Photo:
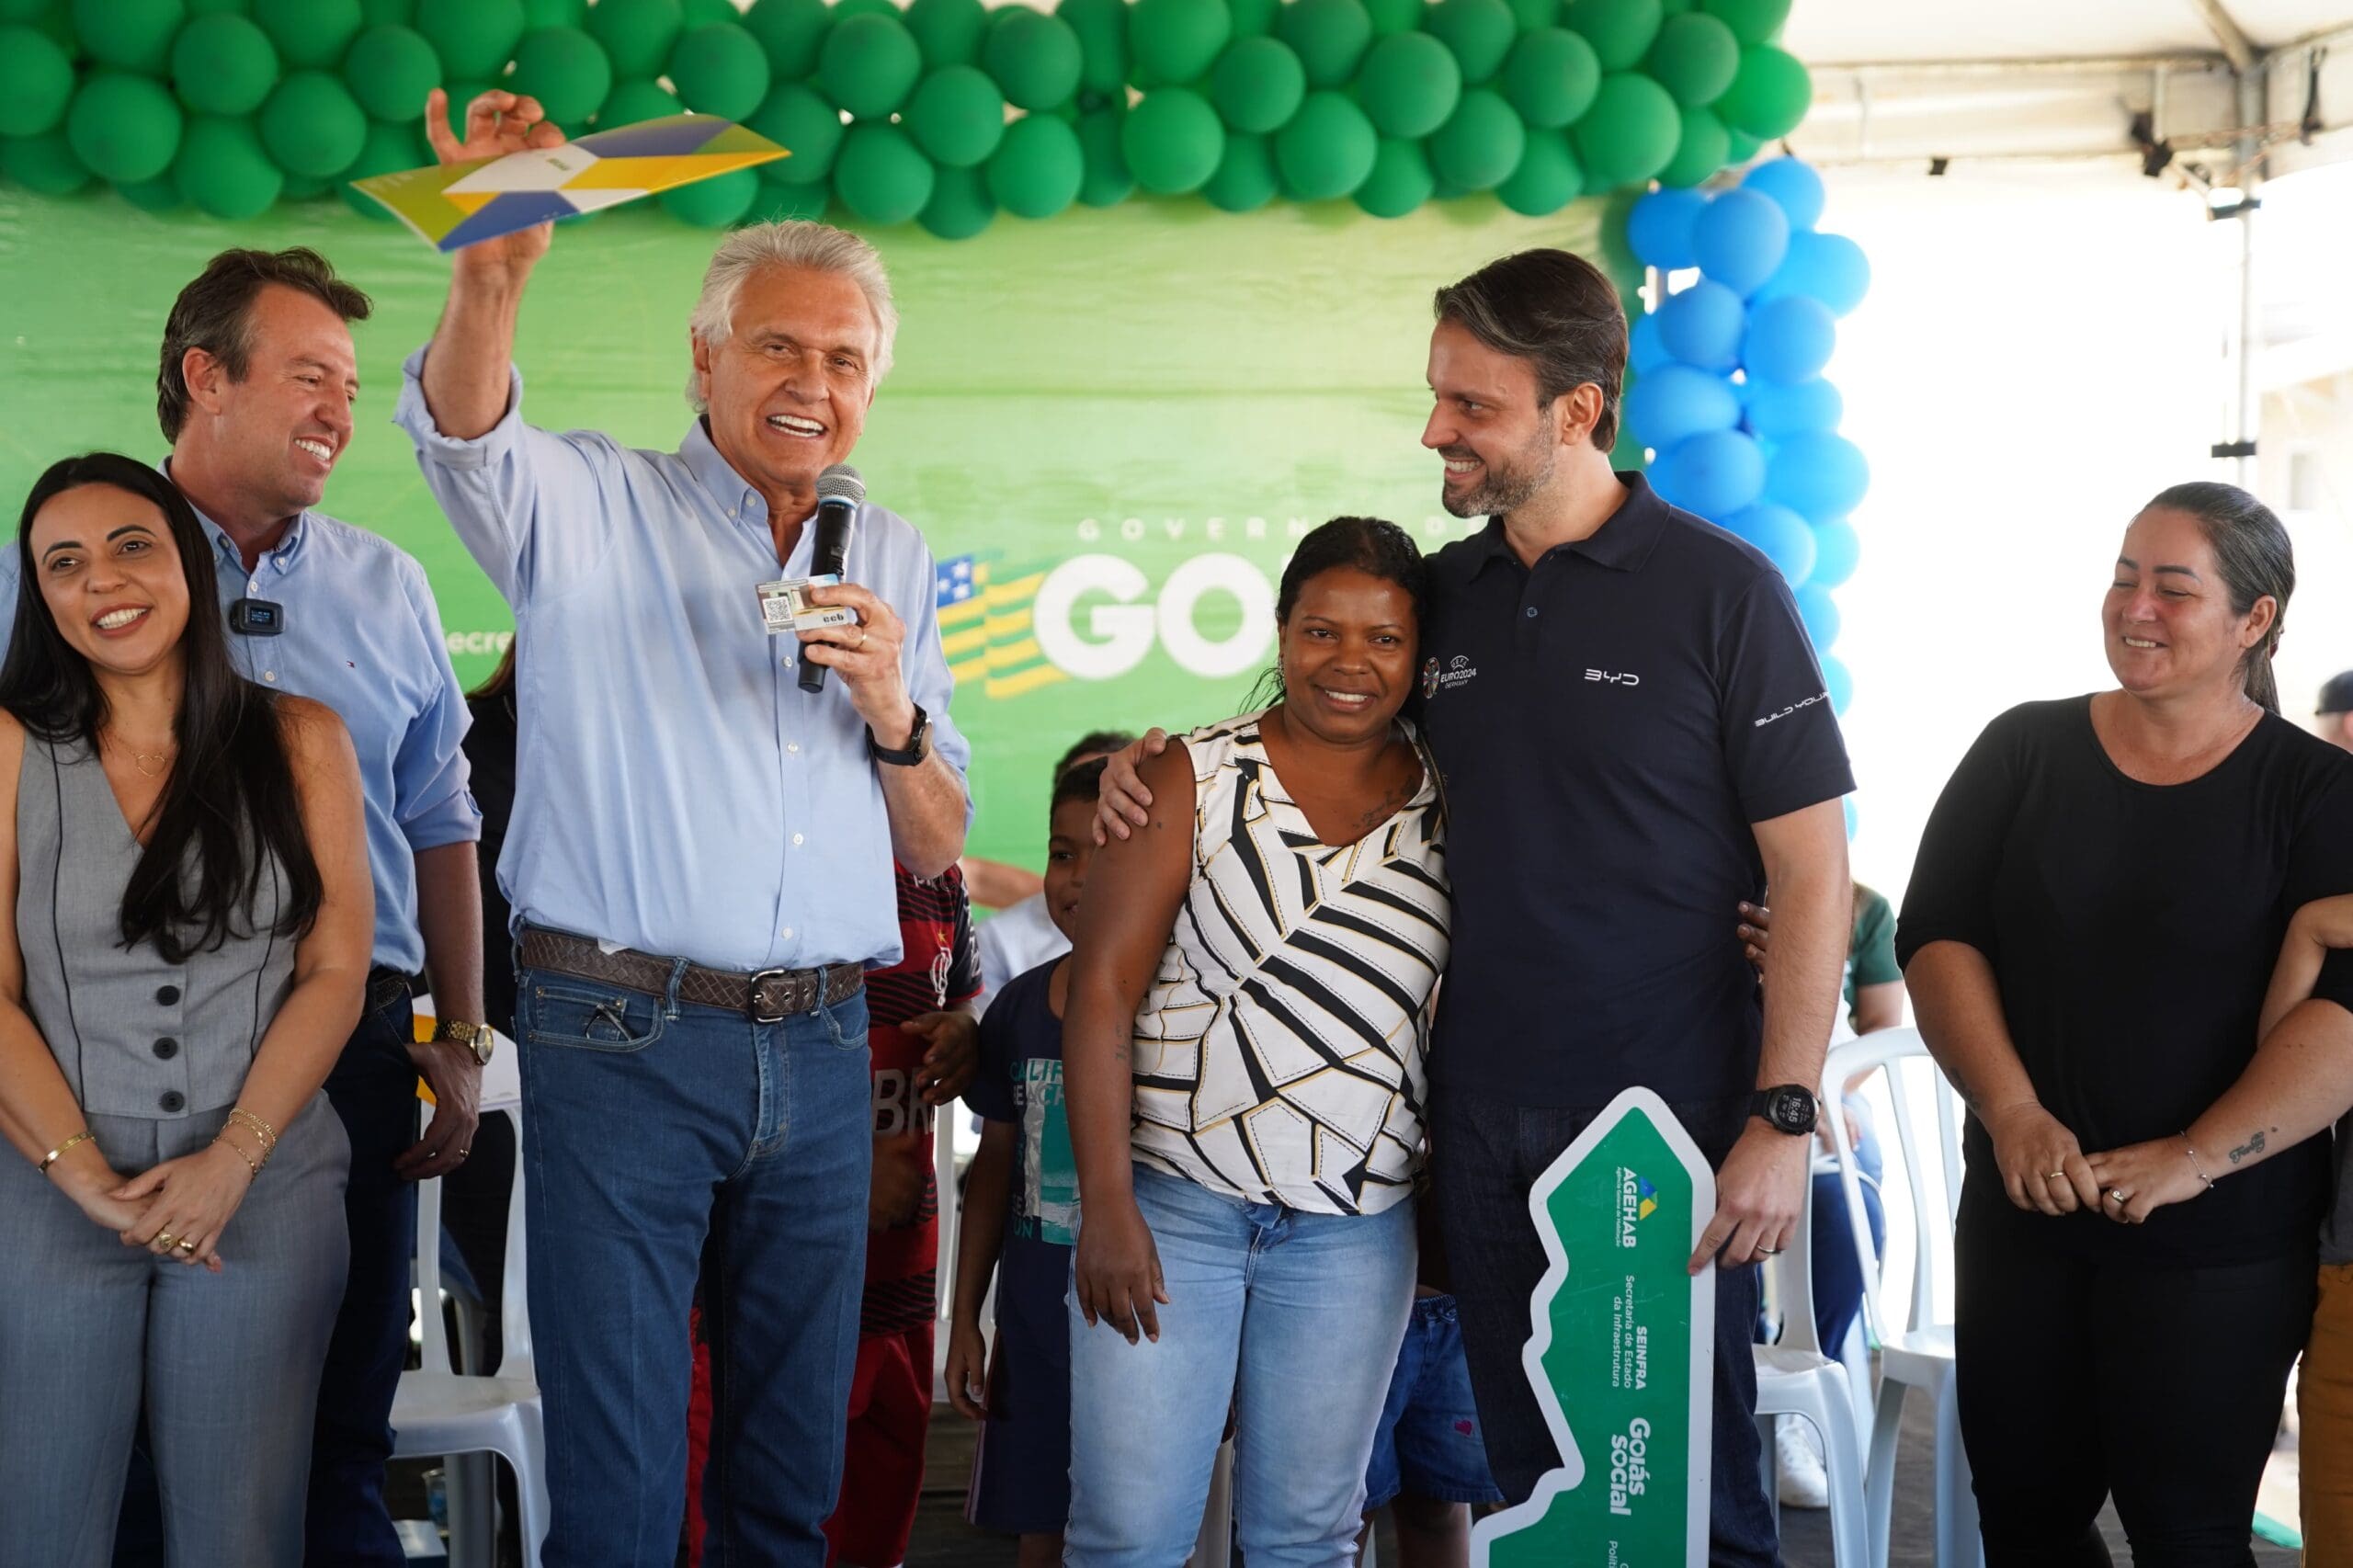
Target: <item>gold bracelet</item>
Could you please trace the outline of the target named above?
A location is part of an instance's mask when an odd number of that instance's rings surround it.
[[[278,1136],[275,1129],[254,1113],[241,1107],[233,1107],[227,1114],[230,1119],[245,1124],[255,1131],[264,1149],[266,1159],[268,1153],[273,1152],[278,1141]]]
[[[214,1142],[224,1143],[239,1153],[252,1167],[256,1177],[267,1163],[273,1151],[268,1146],[261,1144],[257,1136],[258,1157],[248,1153],[226,1136],[231,1127],[238,1124],[226,1124],[217,1132]]]
[[[43,1175],[67,1153],[82,1142],[94,1140],[94,1134],[86,1129],[70,1137],[50,1152],[39,1164],[36,1173]]]
[[[257,1179],[262,1166],[231,1141],[221,1135],[216,1135],[213,1142],[228,1147],[247,1164],[252,1174],[252,1179]]]
[[[2216,1185],[2213,1179],[2208,1176],[2194,1148],[2190,1143],[2186,1130],[2178,1135],[2195,1173],[2204,1185],[2204,1190],[2211,1191]]]

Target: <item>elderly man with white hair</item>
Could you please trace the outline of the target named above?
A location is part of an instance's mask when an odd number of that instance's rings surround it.
[[[900,957],[892,861],[933,877],[956,862],[969,819],[965,743],[951,725],[930,553],[915,527],[876,506],[859,518],[842,585],[813,597],[857,610],[857,624],[770,637],[756,589],[764,580],[810,576],[818,475],[850,454],[891,354],[896,317],[880,257],[863,240],[817,223],[745,228],[721,243],[690,321],[693,420],[675,454],[631,449],[599,432],[551,433],[525,424],[511,348],[526,280],[551,244],[548,226],[457,252],[447,309],[430,344],[407,360],[398,413],[435,496],[517,616],[519,726],[516,807],[498,876],[516,911],[531,1316],[550,1446],[551,1565],[670,1562],[685,1492],[689,1300],[701,1269],[715,1397],[705,1506],[715,1561],[822,1564],[837,1488],[858,1324],[871,1145],[864,970]],[[530,99],[494,90],[473,100],[460,141],[436,92],[426,119],[444,163],[562,140]],[[831,672],[816,694],[798,686],[803,659]]]

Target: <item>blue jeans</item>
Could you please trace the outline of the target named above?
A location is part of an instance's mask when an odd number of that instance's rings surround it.
[[[1431,1096],[1432,1192],[1439,1210],[1472,1381],[1494,1479],[1511,1503],[1522,1502],[1562,1460],[1528,1381],[1520,1354],[1531,1333],[1530,1298],[1549,1261],[1528,1207],[1534,1183],[1599,1111],[1543,1108],[1445,1085]],[[1713,1389],[1710,1562],[1717,1568],[1774,1568],[1779,1562],[1776,1524],[1763,1487],[1761,1442],[1755,1421],[1756,1379],[1752,1345],[1761,1290],[1757,1268],[1718,1268]],[[1719,1166],[1747,1123],[1747,1097],[1676,1104],[1670,1106],[1711,1166]]]
[[[1230,1406],[1236,1412],[1234,1493],[1243,1550],[1252,1568],[1346,1568],[1354,1563],[1368,1459],[1413,1301],[1416,1251],[1412,1199],[1372,1216],[1316,1215],[1220,1196],[1189,1181],[1137,1166],[1134,1195],[1156,1245],[1170,1301],[1157,1310],[1161,1338],[1131,1346],[1107,1322],[1089,1328],[1072,1296],[1071,1508],[1063,1561],[1075,1568],[1176,1568],[1190,1555],[1200,1526],[1213,1463]]]
[[[521,1059],[530,1321],[546,1420],[552,1527],[541,1558],[548,1568],[669,1563],[676,1554],[685,1496],[690,1302],[702,1271],[714,1410],[703,1494],[709,1564],[823,1565],[827,1554],[822,1526],[836,1502],[864,1270],[871,1144],[866,994],[770,1025],[668,995],[660,997],[559,973],[521,968],[516,1016]]]
[[[1835,1166],[1820,1161],[1812,1176],[1813,1199],[1811,1232],[1812,1285],[1818,1337],[1824,1353],[1836,1359],[1848,1331],[1862,1312],[1866,1283],[1851,1236],[1845,1190]],[[1853,1149],[1865,1219],[1875,1258],[1884,1258],[1885,1221],[1881,1186],[1883,1174],[1883,1155],[1871,1118],[1857,1100],[1848,1102],[1856,1110],[1860,1135]]]

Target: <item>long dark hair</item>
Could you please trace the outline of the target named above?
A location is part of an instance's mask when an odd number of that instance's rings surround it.
[[[2168,509],[2192,516],[2215,555],[2234,616],[2246,617],[2262,597],[2275,599],[2274,618],[2264,638],[2243,655],[2240,666],[2245,695],[2275,715],[2279,706],[2272,662],[2283,632],[2286,611],[2296,584],[2292,547],[2288,532],[2274,512],[2246,490],[2220,482],[2195,482],[2171,486],[2154,496],[2143,510]]]
[[[1319,526],[1303,537],[1280,576],[1275,610],[1278,626],[1287,624],[1305,584],[1327,570],[1349,567],[1398,585],[1407,592],[1413,608],[1417,638],[1427,621],[1428,572],[1423,553],[1401,527],[1382,519],[1342,516]],[[1283,690],[1279,655],[1276,665],[1260,675],[1245,708],[1266,707],[1281,699]],[[1410,718],[1418,715],[1422,696],[1418,683],[1411,687],[1400,712]]]
[[[184,683],[175,725],[177,754],[153,816],[154,828],[123,892],[119,926],[125,948],[150,940],[168,963],[181,964],[194,952],[219,948],[233,935],[256,934],[253,915],[265,860],[276,857],[289,887],[272,929],[290,937],[308,928],[323,902],[323,882],[304,832],[275,694],[241,677],[230,660],[218,598],[212,544],[186,499],[157,469],[115,453],[97,452],[56,462],[37,480],[21,510],[18,548],[20,589],[7,656],[0,665],[0,704],[45,743],[83,742],[95,753],[108,708],[89,663],[61,633],[42,593],[29,536],[35,516],[55,495],[87,485],[107,485],[136,495],[161,510],[178,551],[189,604],[183,639]],[[193,858],[196,874],[192,889],[184,875]]]

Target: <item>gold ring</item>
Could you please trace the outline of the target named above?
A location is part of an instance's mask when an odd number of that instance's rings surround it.
[[[862,625],[859,629],[859,637],[858,642],[853,645],[853,651],[862,650],[864,642],[867,639],[867,631]]]
[[[2128,1195],[2120,1188],[2110,1188],[2107,1195],[2109,1199],[2121,1207],[2128,1201]]]
[[[2047,1173],[2046,1180],[2063,1180],[2066,1173],[2063,1169]]]
[[[177,1239],[167,1232],[159,1232],[153,1239],[154,1243],[159,1243],[167,1250],[175,1246]]]
[[[191,1239],[183,1239],[178,1241],[174,1250],[192,1254],[196,1251],[197,1244]]]

